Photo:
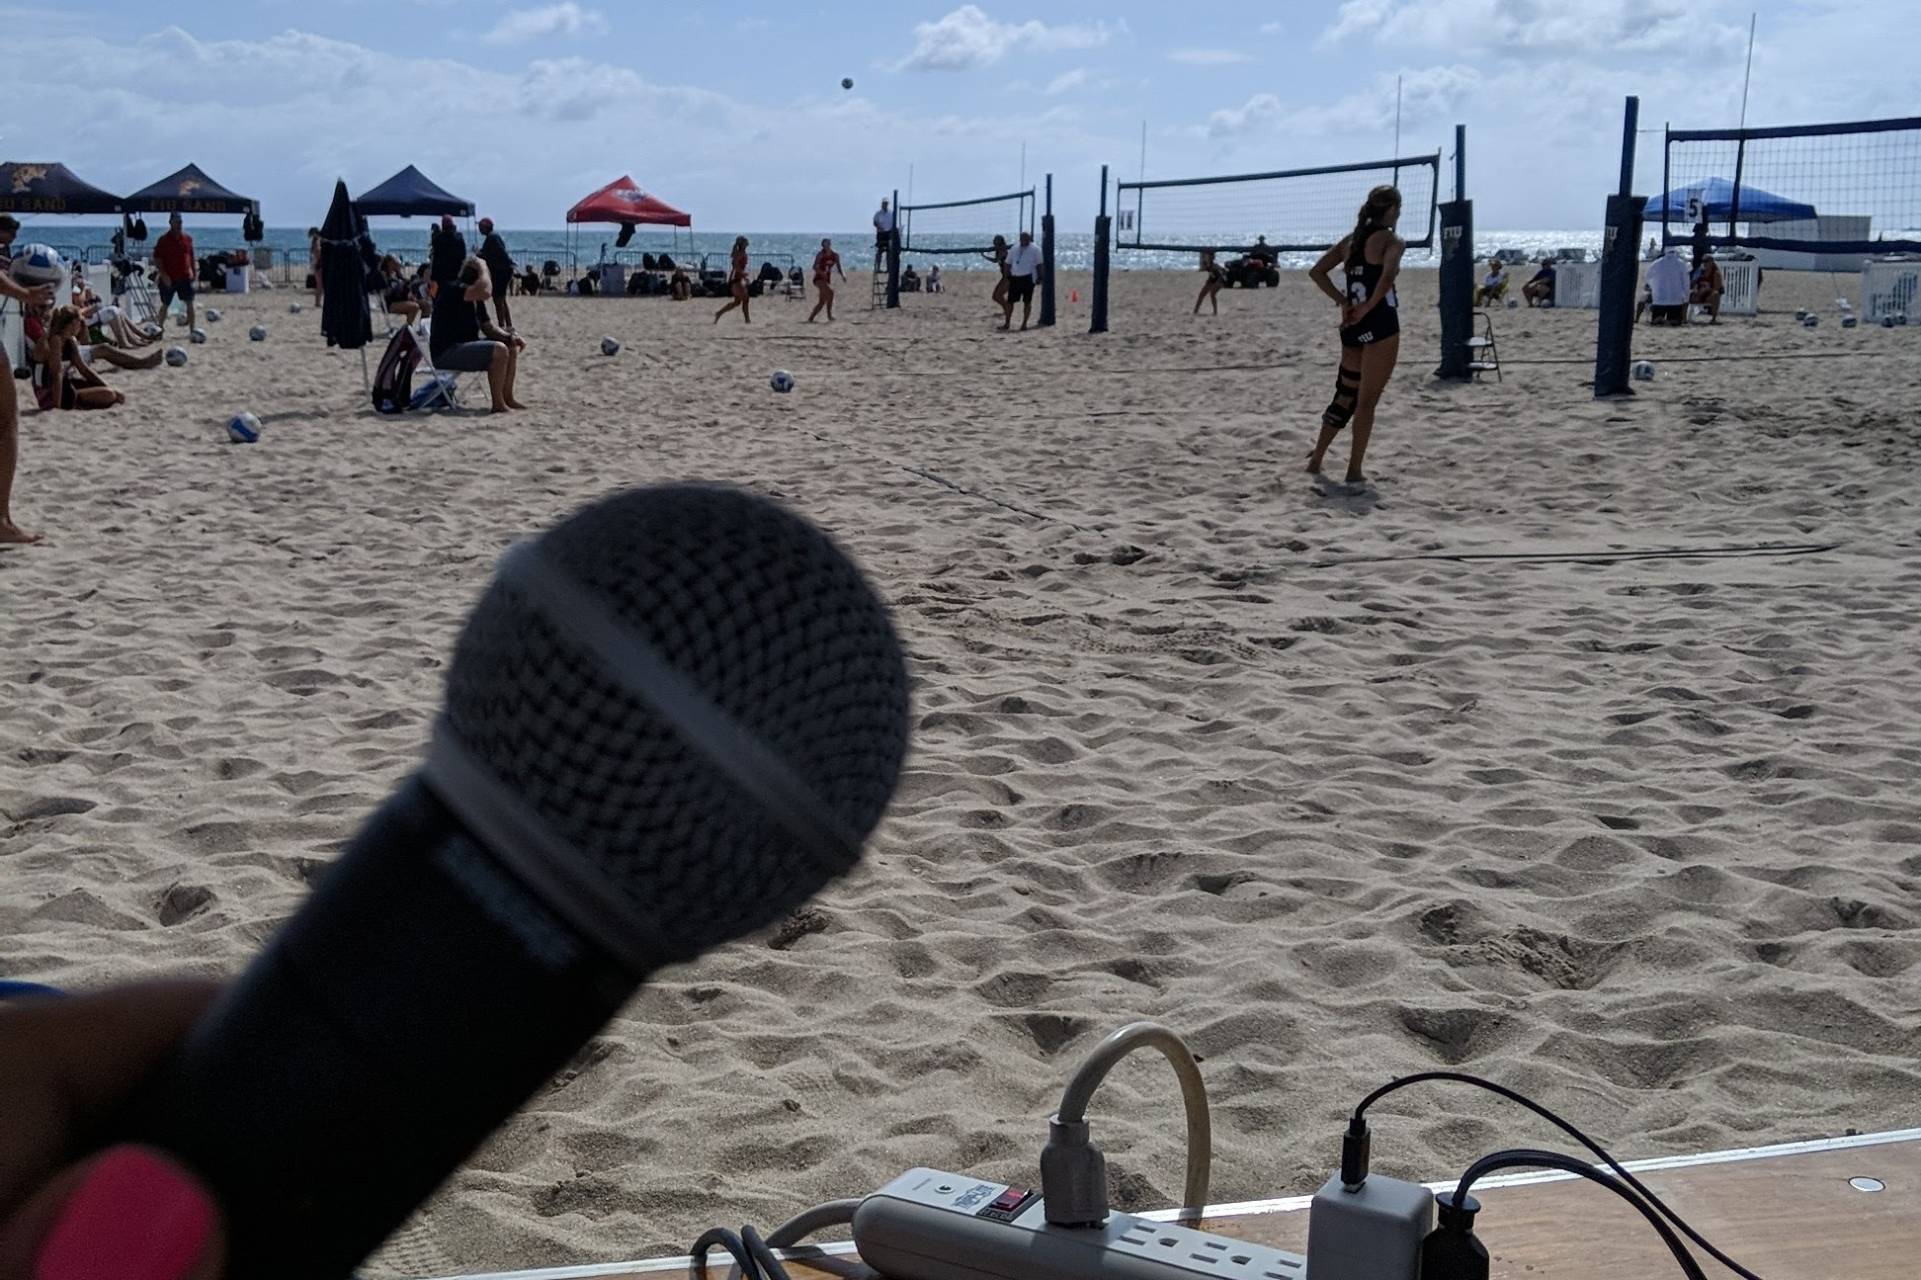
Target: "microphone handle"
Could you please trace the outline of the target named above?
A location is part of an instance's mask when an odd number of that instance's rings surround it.
[[[209,1184],[226,1214],[231,1280],[342,1280],[616,1013],[644,978],[588,941],[527,891],[416,775],[370,818],[304,905],[208,1013],[129,1110],[126,1129],[110,1138],[151,1143],[177,1156]]]

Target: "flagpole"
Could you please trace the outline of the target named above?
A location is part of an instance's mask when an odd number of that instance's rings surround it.
[[[1748,107],[1753,55],[1758,12],[1751,12],[1750,37],[1747,50],[1746,69],[1744,74],[1743,95],[1740,120],[1740,127],[1744,129]]]

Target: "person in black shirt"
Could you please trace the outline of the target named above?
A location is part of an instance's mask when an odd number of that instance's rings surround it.
[[[509,331],[513,329],[508,299],[515,273],[514,264],[502,237],[495,231],[493,220],[482,217],[477,224],[483,238],[478,255],[486,265],[493,284],[493,298],[494,313],[501,327]]]
[[[526,348],[524,340],[495,326],[486,311],[486,300],[493,294],[493,284],[486,267],[477,256],[466,260],[453,285],[444,289],[437,300],[429,342],[430,355],[437,371],[487,373],[493,412],[527,408],[514,397],[518,354]]]
[[[430,275],[434,284],[444,290],[452,288],[461,273],[468,255],[466,245],[451,216],[443,215],[438,225],[430,234]]]

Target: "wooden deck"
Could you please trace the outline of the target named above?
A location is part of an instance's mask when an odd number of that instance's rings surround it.
[[[1765,1280],[1912,1280],[1921,1274],[1921,1129],[1812,1142],[1631,1162],[1626,1165],[1705,1237]],[[1523,1174],[1478,1182],[1475,1193],[1483,1205],[1478,1231],[1493,1257],[1493,1280],[1646,1280],[1678,1274],[1670,1255],[1642,1218],[1622,1201],[1588,1182],[1566,1176]],[[1305,1253],[1308,1196],[1211,1207],[1203,1224],[1209,1231]],[[690,1274],[689,1259],[684,1258],[491,1274],[460,1280],[657,1280],[664,1274]],[[788,1264],[794,1280],[840,1280],[871,1275],[843,1244],[812,1260]],[[725,1254],[714,1254],[707,1275],[726,1277]],[[1696,1250],[1709,1275],[1719,1266]]]

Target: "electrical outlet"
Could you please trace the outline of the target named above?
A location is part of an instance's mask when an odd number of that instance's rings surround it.
[[[1100,1227],[1065,1227],[1049,1224],[1038,1192],[930,1169],[913,1169],[866,1198],[854,1215],[854,1241],[862,1259],[891,1280],[1199,1280],[1306,1280],[1305,1260],[1298,1255],[1186,1227],[1115,1213]]]

